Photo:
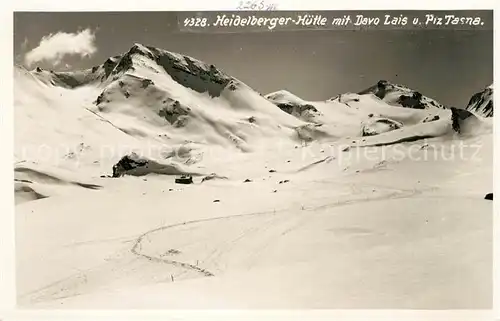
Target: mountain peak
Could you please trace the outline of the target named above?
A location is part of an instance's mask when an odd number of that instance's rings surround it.
[[[482,116],[487,117],[493,117],[493,84],[481,91],[473,95],[470,100],[466,108],[466,110],[474,112]]]
[[[148,50],[147,48],[149,47],[140,43],[135,42],[132,47],[132,48],[136,48],[144,50]]]
[[[399,106],[408,108],[419,109],[446,108],[446,107],[433,99],[423,95],[418,91],[416,91],[404,85],[393,83],[387,80],[379,80],[376,84],[358,93],[359,95],[368,94],[372,94],[391,105]]]
[[[141,44],[139,43],[134,43],[134,45],[129,49],[130,50],[126,53],[130,55],[137,54],[149,57],[150,58],[154,58],[154,54],[152,52],[153,47],[149,47]],[[153,48],[157,50],[159,49]]]
[[[300,104],[305,102],[300,98],[289,91],[285,89],[283,89],[272,93],[270,93],[264,96],[267,99],[275,103],[296,103]]]

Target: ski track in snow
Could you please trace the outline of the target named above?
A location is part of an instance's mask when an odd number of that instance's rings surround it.
[[[141,245],[144,239],[149,235],[177,227],[195,224],[206,223],[217,221],[235,219],[245,217],[249,217],[265,215],[275,215],[281,213],[288,213],[292,209],[283,209],[281,210],[276,210],[227,216],[187,221],[170,225],[164,226],[147,231],[136,240],[134,245],[130,251],[134,254],[143,257],[154,262],[169,264],[191,270],[193,270],[205,276],[214,276],[214,273],[192,264],[162,258],[148,255],[141,253],[142,246]],[[409,198],[425,192],[437,190],[435,187],[419,190],[406,190],[402,189],[398,192],[394,192],[387,195],[363,199],[355,199],[340,201],[313,207],[304,207],[302,210],[312,211],[320,209],[331,208],[353,205],[368,202],[374,202],[393,199]],[[247,236],[247,233],[244,233],[240,236],[230,242],[234,245],[239,240]],[[257,232],[263,230],[260,228],[251,228],[250,230]],[[292,229],[288,229],[280,235],[288,233]],[[376,186],[380,189],[380,184]],[[367,185],[363,185],[363,187],[367,187]]]
[[[375,187],[380,191],[388,192],[381,195],[364,198],[354,198],[338,201],[316,206],[304,206],[300,208],[287,208],[258,212],[186,221],[156,228],[147,231],[136,238],[119,237],[114,239],[100,240],[67,245],[76,246],[95,243],[119,241],[126,243],[133,242],[133,246],[128,251],[137,257],[153,263],[169,265],[184,270],[177,273],[170,273],[171,277],[179,277],[190,271],[205,277],[216,276],[215,272],[193,264],[146,254],[142,250],[142,244],[149,236],[172,229],[177,227],[241,219],[250,217],[271,216],[273,218],[260,220],[253,226],[245,230],[235,238],[226,241],[202,258],[198,258],[199,262],[208,262],[217,265],[221,262],[216,261],[221,255],[234,249],[239,241],[252,235],[256,236],[264,233],[268,230],[273,229],[267,241],[248,255],[253,260],[263,248],[271,244],[271,240],[278,238],[289,233],[301,225],[303,221],[307,221],[312,218],[307,214],[297,214],[307,212],[312,213],[317,210],[350,206],[370,202],[376,202],[394,199],[401,199],[414,197],[423,193],[438,190],[437,186],[420,189],[398,189],[377,184],[372,185],[360,184],[353,184],[353,186],[370,189]],[[89,282],[87,275],[99,271],[114,270],[106,266],[110,263],[106,262],[86,270],[80,270],[76,273],[65,278],[24,294],[19,298],[23,301],[28,301],[32,303],[57,300],[86,294],[78,289]],[[291,216],[297,217],[298,215],[303,216],[290,227],[287,220]],[[134,260],[126,260],[124,265],[132,264]]]

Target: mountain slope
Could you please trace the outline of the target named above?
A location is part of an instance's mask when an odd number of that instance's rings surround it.
[[[492,202],[483,198],[493,190],[493,118],[454,108],[438,108],[422,97],[414,102],[413,108],[402,108],[400,96],[414,94],[407,88],[384,85],[384,96],[377,89],[360,94],[347,93],[328,101],[306,101],[285,90],[263,96],[219,69],[190,57],[136,44],[126,52],[88,70],[62,73],[16,67],[14,76],[16,231],[16,288],[18,308],[138,308],[174,308],[393,309],[490,309],[492,300]],[[191,184],[178,184],[174,175],[191,174]]]
[[[486,87],[483,91],[477,93],[472,96],[466,108],[466,110],[473,112],[481,116],[486,117],[493,117],[493,85]]]
[[[324,102],[306,101],[287,91],[283,90],[264,96],[283,110],[298,118],[311,123],[329,133],[330,136],[340,140],[348,140],[355,137],[374,136],[378,137],[364,138],[360,141],[371,141],[378,145],[391,144],[401,141],[409,141],[432,137],[439,137],[444,136],[448,137],[470,135],[491,131],[491,123],[480,120],[470,113],[452,108],[437,108],[432,104],[424,108],[402,108],[396,105],[389,104],[384,100],[371,93],[356,94],[352,93],[346,93]],[[314,109],[314,113],[309,112],[308,106]],[[288,110],[282,106],[292,106]]]
[[[422,95],[420,92],[413,90],[405,86],[391,83],[385,80],[380,80],[377,84],[362,91],[358,94],[373,94],[384,101],[391,105],[419,109],[424,109],[447,108],[433,99]],[[341,99],[341,95],[336,97],[331,99]]]
[[[316,118],[322,114],[312,105],[303,100],[297,96],[285,90],[281,90],[276,92],[271,93],[264,96],[265,98],[277,106],[283,111],[296,117],[307,122],[313,122],[314,124]]]
[[[264,97],[242,82],[214,66],[191,57],[135,43],[126,53],[108,58],[103,64],[83,71],[67,72],[44,71],[38,68],[32,71],[16,66],[15,79],[16,130],[16,160],[26,162],[49,162],[52,166],[87,170],[95,176],[109,171],[123,156],[133,153],[160,163],[173,162],[168,167],[181,163],[186,165],[207,166],[229,153],[265,151],[295,146],[305,143],[338,141],[356,145],[367,141],[381,145],[427,137],[462,135],[491,128],[488,122],[478,121],[472,126],[464,126],[473,119],[457,118],[455,113],[421,94],[411,108],[401,108],[401,95],[415,95],[411,89],[383,81],[359,94],[347,93],[326,101],[306,101],[285,90],[269,94]],[[40,147],[46,145],[51,149],[51,157],[40,157]]]
[[[295,129],[306,124],[294,117],[285,113],[243,83],[209,65],[190,57],[136,44],[127,53],[110,58],[102,65],[83,71],[58,73],[36,69],[31,72],[17,66],[14,77],[17,114],[17,147],[28,145],[38,146],[43,142],[51,143],[64,141],[66,137],[81,137],[89,141],[88,145],[97,150],[115,150],[114,162],[127,151],[118,152],[120,146],[121,150],[149,152],[140,146],[150,145],[157,154],[146,156],[163,158],[163,154],[171,154],[166,150],[189,144],[195,149],[218,148],[248,151],[265,146],[265,142],[272,140],[295,145],[299,140]],[[81,128],[75,122],[96,122],[107,131],[114,132],[103,134],[90,123]],[[56,126],[51,119],[57,119],[63,125],[56,131],[46,130]],[[18,158],[25,160],[30,156],[17,151]],[[31,138],[22,134],[29,129]],[[100,160],[95,154],[95,159],[89,163]],[[124,137],[115,140],[111,137]],[[40,135],[32,134],[40,131]],[[55,118],[50,115],[57,113]]]

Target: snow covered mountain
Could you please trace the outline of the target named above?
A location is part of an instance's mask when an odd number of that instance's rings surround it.
[[[46,71],[37,67],[34,71],[37,77],[41,79],[45,83],[49,82],[53,85],[70,88],[74,88],[97,83],[107,85],[125,75],[142,68],[148,69],[155,73],[167,72],[177,81],[199,92],[208,90],[212,96],[219,96],[220,93],[233,78],[216,69],[215,66],[206,64],[194,58],[170,52],[160,49],[146,46],[136,43],[125,54],[114,56],[109,58],[102,64],[83,71],[61,72]]]
[[[362,91],[358,94],[367,94],[372,93],[377,97],[391,105],[396,106],[419,109],[445,108],[446,107],[433,99],[425,96],[420,93],[405,86],[391,83],[385,80],[380,80],[377,84]],[[341,97],[339,96],[332,99],[341,99]]]
[[[477,93],[472,96],[466,108],[466,110],[473,112],[481,116],[488,117],[493,117],[493,85],[487,87],[482,91]]]
[[[70,72],[57,72],[47,71],[37,68],[30,72],[19,66],[15,68],[16,140],[16,144],[20,149],[15,154],[24,161],[31,153],[26,151],[27,146],[38,146],[43,143],[53,144],[73,138],[76,147],[82,144],[90,147],[81,152],[73,153],[73,160],[87,156],[101,163],[106,160],[96,154],[100,150],[125,145],[136,151],[147,144],[162,152],[157,157],[163,158],[172,155],[170,151],[162,151],[166,145],[175,148],[183,146],[190,150],[207,146],[250,151],[261,146],[271,137],[276,142],[281,140],[290,144],[299,143],[296,128],[307,124],[282,111],[246,85],[216,68],[193,58],[159,49],[136,44],[127,52],[122,55],[109,58],[103,64],[84,71]],[[56,118],[59,124],[57,131],[47,130]],[[121,153],[116,153],[108,162],[116,162]]]
[[[423,132],[429,131],[428,137],[433,137],[437,135],[435,131],[439,128],[440,135],[455,133],[464,134],[481,131],[483,127],[474,115],[452,108],[445,107],[434,100],[424,96],[406,87],[390,84],[384,81],[383,85],[390,89],[385,90],[386,95],[382,98],[376,91],[372,92],[375,87],[357,94],[353,93],[346,93],[325,101],[306,101],[286,90],[282,90],[265,95],[267,99],[284,111],[302,120],[316,125],[328,134],[329,139],[341,139],[347,136],[351,137],[378,136],[376,140],[382,140],[391,136],[411,140],[421,136]],[[400,105],[406,101],[401,98],[402,93],[418,97],[416,100],[410,99],[415,105]],[[470,126],[465,124],[473,122],[477,124]],[[410,133],[421,133],[416,136]],[[431,122],[435,124],[427,125]],[[363,141],[367,141],[366,137]]]
[[[312,105],[286,90],[281,90],[263,96],[281,109],[281,110],[298,118],[307,122],[315,122],[316,117],[322,114]]]
[[[470,111],[447,108],[407,88],[383,82],[361,93],[346,93],[327,101],[307,101],[285,90],[263,96],[239,80],[216,67],[184,55],[136,44],[129,50],[85,71],[55,72],[16,66],[14,77],[15,132],[16,264],[18,307],[39,308],[144,308],[295,309],[327,308],[482,309],[491,308],[491,250],[492,202],[482,198],[492,191],[493,117],[482,117]],[[187,184],[179,184],[176,177],[185,174],[192,175]]]
[[[97,171],[106,172],[124,156],[133,152],[159,162],[167,161],[166,171],[200,173],[199,169],[179,169],[185,165],[197,165],[208,154],[218,150],[220,154],[230,150],[248,152],[266,150],[276,145],[291,146],[313,141],[350,141],[352,137],[377,136],[378,144],[387,144],[404,139],[449,134],[457,131],[458,122],[471,121],[454,117],[452,112],[433,100],[402,86],[381,81],[376,85],[358,94],[347,93],[326,101],[306,101],[285,90],[263,96],[242,82],[214,66],[191,57],[135,43],[126,53],[111,57],[102,64],[82,71],[68,72],[45,71],[39,68],[29,71],[17,65],[15,69],[16,145],[16,161],[39,161],[39,146],[49,146],[52,151],[51,162],[62,168],[87,167],[93,174]],[[462,126],[461,134],[466,134],[466,126]],[[363,143],[372,140],[365,137]]]

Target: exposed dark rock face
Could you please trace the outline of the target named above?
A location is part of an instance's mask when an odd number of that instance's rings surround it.
[[[114,56],[116,57],[109,58],[104,62],[103,66],[105,73],[105,77],[108,78],[111,73],[116,66],[118,62],[118,60],[120,56]]]
[[[231,91],[235,91],[237,89],[237,85],[234,80],[231,80],[228,84],[228,89]],[[262,97],[262,94],[261,95]]]
[[[493,117],[493,87],[489,87],[484,90],[473,95],[470,100],[466,108],[468,110],[476,113],[484,117]]]
[[[196,154],[192,154],[192,149],[188,146],[180,146],[179,148],[168,151],[164,151],[154,157],[149,156],[151,151],[147,154],[143,154],[138,151],[134,151],[122,157],[113,167],[113,177],[119,177],[124,175],[133,176],[144,176],[152,174],[155,175],[181,175],[202,176],[206,176],[207,172],[196,170],[191,166],[202,159],[202,153]],[[128,134],[136,134],[132,131],[127,131],[124,129],[119,129]],[[191,143],[187,139],[185,143]]]
[[[214,65],[206,66],[202,63],[194,59],[184,55],[182,60],[177,56],[165,51],[163,51],[153,47],[147,47],[148,50],[152,52],[153,57],[149,57],[153,60],[160,66],[178,83],[186,87],[201,93],[208,92],[211,97],[218,97],[233,78],[218,70]]]
[[[124,175],[139,176],[144,176],[149,174],[170,175],[183,175],[198,176],[202,174],[195,172],[187,171],[177,164],[175,163],[160,163],[152,159],[145,158],[135,153],[131,153],[121,158],[119,162],[113,166],[113,177],[120,177]]]
[[[103,91],[96,99],[94,103],[98,106],[104,102],[107,103],[111,102],[110,101],[108,96],[107,98],[107,95],[105,91]],[[102,107],[102,105],[100,108],[101,111]]]
[[[55,76],[59,83],[62,83],[66,85],[64,86],[71,88],[75,88],[82,84],[81,83],[81,82],[71,74],[69,73],[64,73],[60,72],[62,73],[54,73]]]
[[[451,118],[452,122],[452,127],[455,132],[460,133],[461,131],[460,122],[474,115],[472,113],[466,110],[453,107],[451,107],[452,114]]]
[[[119,62],[114,69],[112,73],[115,74],[119,73],[123,71],[127,71],[132,69],[133,68],[133,64],[131,55],[129,54],[125,54],[120,60]]]
[[[96,104],[97,105],[98,105],[103,102],[104,98],[104,93],[101,93],[97,98],[95,102]]]
[[[187,115],[189,115],[189,108],[181,105],[179,101],[175,100],[168,99],[163,102],[167,105],[159,110],[159,116],[164,117],[168,122],[176,127],[182,127],[187,121]]]
[[[391,83],[385,80],[380,80],[377,84],[358,93],[360,95],[373,94],[382,100],[386,99],[389,94],[396,94],[398,98],[395,102],[391,96],[391,103],[396,103],[402,106],[407,108],[424,109],[433,108],[435,107],[444,109],[446,107],[429,98],[424,96],[419,92],[411,89],[405,86]]]
[[[146,166],[148,163],[148,161],[144,159],[140,159],[136,154],[131,154],[123,157],[122,158],[118,163],[113,166],[113,177],[119,177],[123,176],[126,172],[137,168]]]
[[[434,116],[429,116],[425,118],[422,122],[424,123],[436,121],[440,119],[439,115],[432,115]]]
[[[377,90],[375,94],[378,98],[382,99],[385,97],[387,89],[388,81],[384,80],[379,80],[377,84]]]
[[[318,111],[313,105],[307,104],[299,105],[301,104],[285,103],[280,103],[276,105],[282,110],[289,114],[293,114],[302,115],[305,111],[310,111],[314,113],[318,113]]]
[[[422,103],[421,98],[422,100],[422,95],[418,92],[414,92],[412,96],[405,95],[401,95],[398,100],[398,103],[402,105],[403,107],[407,107],[417,109],[425,109],[425,105]]]
[[[213,65],[209,65],[194,58],[187,56],[169,52],[161,49],[136,44],[127,52],[121,55],[110,57],[101,66],[95,66],[84,71],[54,73],[55,76],[61,78],[57,84],[62,86],[72,88],[87,84],[93,81],[99,81],[104,82],[112,77],[112,81],[119,80],[122,74],[135,69],[135,56],[141,56],[151,60],[166,71],[175,81],[184,86],[200,93],[208,92],[211,97],[218,97],[227,88],[232,91],[236,90],[240,84],[237,80],[224,73]],[[142,83],[144,89],[153,84],[151,80],[147,80]],[[37,68],[36,71],[41,72],[42,68]],[[158,70],[154,70],[156,73],[161,72]]]
[[[270,101],[283,111],[295,117],[310,123],[322,123],[315,117],[323,115],[315,106],[310,104],[294,102],[276,102],[270,99]]]
[[[143,79],[141,82],[141,88],[146,88],[150,86],[150,85],[154,85],[154,82],[152,80],[148,79]]]

